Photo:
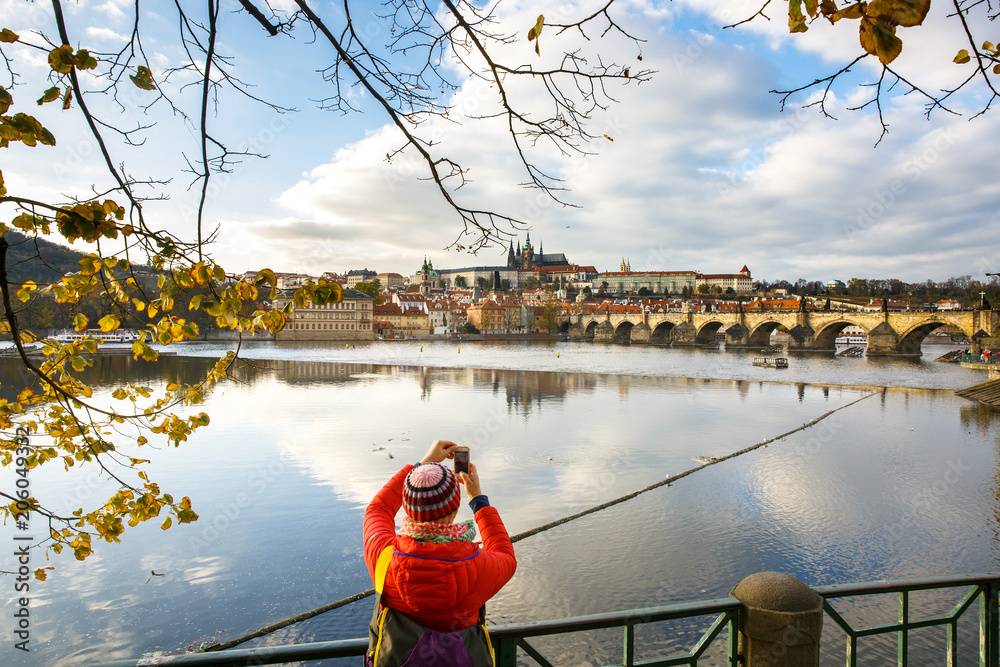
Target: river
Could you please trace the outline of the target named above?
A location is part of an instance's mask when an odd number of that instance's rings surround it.
[[[418,461],[432,440],[445,437],[469,445],[487,493],[513,534],[567,516],[764,440],[778,438],[765,447],[714,465],[636,498],[517,543],[518,573],[488,606],[491,623],[544,619],[723,596],[745,576],[765,569],[787,572],[811,585],[997,570],[1000,475],[1000,420],[995,412],[955,396],[953,390],[986,380],[985,374],[933,360],[953,347],[926,344],[922,359],[847,358],[826,354],[789,355],[789,369],[754,368],[750,352],[573,343],[405,342],[346,345],[251,343],[241,353],[251,362],[214,392],[203,407],[213,423],[179,448],[152,449],[152,476],[166,492],[191,496],[200,521],[161,532],[158,520],[127,530],[120,545],[96,544],[96,553],[84,562],[58,555],[47,581],[32,584],[31,654],[13,650],[11,614],[3,614],[0,660],[4,665],[78,665],[223,641],[371,587],[361,556],[361,517],[368,499],[404,462]],[[225,347],[193,342],[151,366],[122,357],[97,359],[93,376],[99,399],[121,378],[153,385],[195,378]],[[368,599],[276,632],[246,646],[362,637],[372,606]],[[33,472],[32,489],[59,499],[57,510],[95,501],[109,485],[97,475],[51,469]],[[569,664],[600,661],[605,641],[600,637],[547,646]],[[892,647],[874,640],[861,655],[889,660]],[[922,634],[911,646],[911,656],[942,643]],[[837,645],[824,645],[824,661],[843,665]],[[2,580],[7,610],[14,606],[13,578]],[[805,431],[798,427],[834,409],[835,413]],[[13,526],[4,526],[0,540],[12,545]],[[677,639],[658,639],[666,650]]]

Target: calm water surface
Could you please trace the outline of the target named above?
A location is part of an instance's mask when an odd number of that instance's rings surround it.
[[[525,621],[724,596],[745,576],[764,570],[785,571],[812,585],[902,577],[997,571],[1000,474],[998,414],[954,396],[951,390],[986,380],[983,374],[932,360],[952,347],[927,346],[922,360],[843,359],[829,355],[791,356],[789,370],[754,368],[749,353],[575,344],[392,343],[354,347],[250,345],[242,352],[255,362],[217,390],[204,406],[213,424],[178,449],[152,449],[153,479],[174,496],[190,495],[201,518],[194,524],[160,531],[157,520],[128,530],[120,545],[99,544],[85,563],[58,556],[47,582],[32,585],[32,654],[13,651],[8,614],[1,623],[0,664],[73,666],[226,640],[371,587],[361,556],[361,515],[372,494],[404,463],[419,460],[432,440],[443,437],[469,444],[486,492],[514,534],[620,496],[699,465],[695,457],[720,456],[786,433],[768,446],[701,470],[683,480],[517,543],[518,573],[488,607],[491,622]],[[195,378],[225,347],[199,342],[152,366],[114,357],[98,359],[95,383],[122,377],[152,385]],[[254,645],[363,636],[372,605],[368,599],[254,641]],[[56,511],[107,497],[108,482],[92,473],[36,470],[31,487],[54,498]],[[614,659],[602,635],[546,647],[571,665]],[[871,664],[887,664],[893,649],[876,643],[867,649]],[[668,651],[684,630],[648,638],[657,650]],[[0,578],[6,609],[13,609],[13,581]],[[802,424],[856,401],[811,428],[790,434]],[[831,665],[843,663],[832,641],[823,650]],[[12,545],[13,528],[5,525],[0,540]]]

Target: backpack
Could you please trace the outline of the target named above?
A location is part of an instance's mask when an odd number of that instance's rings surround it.
[[[365,655],[365,667],[495,667],[492,647],[485,622],[485,606],[480,608],[479,622],[475,625],[454,632],[441,632],[424,626],[400,611],[381,605],[381,596],[387,571],[393,554],[393,548],[390,544],[380,554],[376,565],[375,582],[376,593],[372,619],[369,625],[369,648]]]

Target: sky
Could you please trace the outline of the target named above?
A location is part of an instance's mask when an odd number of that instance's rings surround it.
[[[468,183],[452,194],[467,207],[498,211],[525,222],[511,237],[519,245],[529,232],[536,252],[564,253],[570,262],[613,272],[625,258],[633,269],[734,273],[746,265],[756,280],[892,278],[913,282],[1000,271],[1000,182],[994,177],[1000,117],[995,110],[976,116],[988,99],[980,82],[950,99],[951,111],[925,115],[924,100],[900,83],[880,99],[889,132],[883,137],[874,104],[851,112],[870,97],[881,70],[873,57],[859,63],[827,97],[828,117],[802,105],[818,99],[813,91],[794,96],[784,105],[770,90],[795,88],[839,70],[860,53],[855,20],[831,26],[821,18],[805,34],[789,35],[782,2],[767,11],[771,18],[728,30],[721,26],[754,14],[760,2],[618,0],[610,10],[617,22],[644,41],[637,45],[612,34],[542,31],[539,56],[524,37],[540,12],[551,23],[592,13],[605,4],[512,1],[498,6],[499,28],[520,38],[497,52],[509,64],[552,65],[562,52],[578,49],[590,59],[653,71],[648,82],[607,87],[613,102],[590,118],[588,155],[562,156],[542,144],[529,150],[534,161],[562,180],[564,205],[521,185],[527,178],[501,123],[487,117],[496,104],[480,80],[466,76],[450,98],[453,114],[424,124],[438,153],[456,157],[468,171]],[[234,0],[223,0],[219,46],[253,94],[297,111],[282,114],[234,93],[223,93],[209,120],[211,131],[229,145],[269,156],[245,160],[213,180],[206,218],[218,234],[210,254],[229,271],[338,272],[361,268],[412,275],[427,256],[437,268],[504,264],[508,240],[472,255],[449,247],[460,238],[462,223],[427,178],[426,168],[408,151],[387,162],[386,155],[403,145],[401,134],[358,85],[346,90],[361,113],[345,115],[317,107],[333,90],[319,72],[333,61],[330,47],[299,26],[291,36],[268,37]],[[58,136],[57,148],[9,148],[0,158],[10,194],[51,199],[102,188],[107,178],[80,118],[33,103],[44,88],[45,52],[3,45],[24,85],[12,87],[16,110],[34,114]],[[91,95],[93,107],[129,129],[157,122],[133,148],[111,138],[113,158],[134,174],[165,181],[170,199],[146,205],[153,224],[191,239],[197,198],[184,162],[199,157],[193,123],[160,102],[144,112],[150,94],[127,87],[117,102],[106,95]],[[972,68],[952,63],[965,35],[943,1],[935,0],[924,26],[899,29],[904,49],[893,68],[928,91],[953,88]],[[184,56],[176,40],[177,16],[164,4],[143,5],[144,50],[157,84],[191,114],[193,72],[165,73]],[[71,41],[92,50],[115,51],[131,30],[129,1],[65,2]],[[54,38],[47,3],[0,0],[3,25],[40,43],[32,28]],[[351,12],[365,37],[379,43],[392,38],[386,22],[370,13],[381,5],[358,3]],[[515,102],[536,115],[545,109],[537,87],[510,82]],[[314,10],[334,27],[343,20],[338,4],[314,1]],[[981,14],[969,17],[974,33],[1000,43]],[[452,63],[445,64],[452,77],[464,76]]]

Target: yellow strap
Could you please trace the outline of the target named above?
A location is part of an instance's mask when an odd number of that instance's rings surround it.
[[[376,647],[372,657],[373,667],[377,667],[378,663],[379,651],[382,643],[384,622],[386,617],[387,609],[382,609],[378,618],[378,630]]]
[[[496,658],[494,650],[492,644],[489,632],[485,622],[481,626],[483,629],[485,634],[486,642],[491,658],[493,667],[496,667]]]
[[[393,552],[393,547],[391,544],[385,547],[379,556],[376,564],[374,581],[376,593],[382,594],[384,583]]]

